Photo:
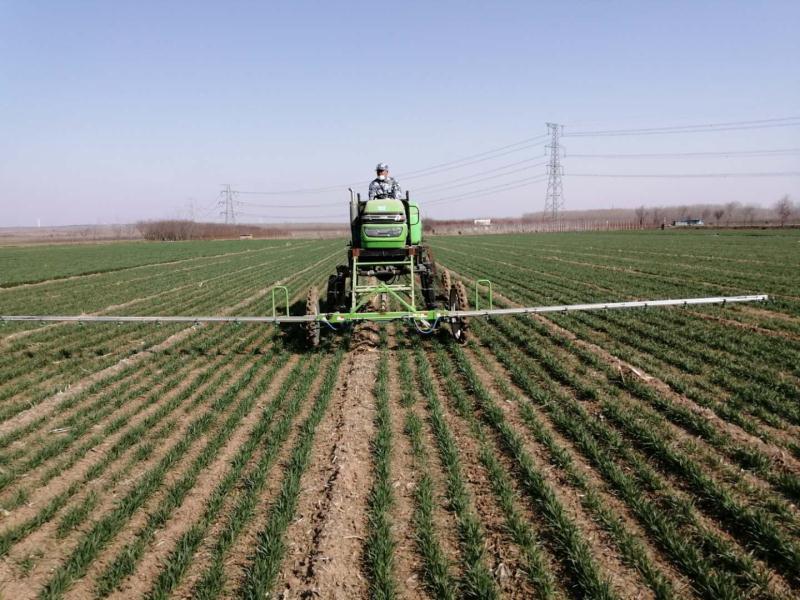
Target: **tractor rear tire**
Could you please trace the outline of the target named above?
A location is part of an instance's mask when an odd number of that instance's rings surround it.
[[[326,304],[326,312],[332,312],[343,311],[345,308],[345,289],[346,281],[344,276],[339,274],[329,276],[327,287]]]
[[[437,284],[435,274],[430,271],[425,271],[420,273],[419,280],[420,289],[424,300],[426,309],[431,310],[438,308],[438,303],[439,295],[437,295]]]
[[[462,281],[456,281],[450,288],[449,301],[448,308],[452,311],[464,311],[469,310],[468,298],[465,286]],[[466,344],[468,337],[468,319],[465,317],[450,317],[450,327],[452,336],[455,341],[460,344]]]
[[[446,303],[449,299],[449,294],[452,286],[451,283],[451,277],[450,272],[446,269],[441,269],[440,276],[440,281],[441,297]]]
[[[320,321],[307,321],[303,325],[308,345],[312,348],[318,347],[320,343],[321,331]],[[308,291],[306,301],[305,314],[308,315],[318,316],[320,313],[320,304],[318,294],[316,287],[311,287]]]

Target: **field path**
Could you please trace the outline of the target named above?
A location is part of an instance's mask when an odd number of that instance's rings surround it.
[[[371,481],[370,441],[374,434],[374,401],[372,390],[380,353],[375,349],[363,345],[347,354],[325,421],[320,424],[312,451],[311,468],[302,479],[302,492],[296,516],[287,533],[290,546],[278,584],[286,597],[354,598],[366,596],[366,582],[362,574],[362,548],[366,533],[366,500]]]

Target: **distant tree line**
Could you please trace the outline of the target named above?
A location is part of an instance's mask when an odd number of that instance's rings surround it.
[[[783,226],[800,221],[800,209],[787,194],[769,208],[736,202],[730,202],[723,204],[690,204],[671,206],[646,207],[642,205],[634,209],[604,209],[577,211],[563,211],[562,220],[579,222],[583,221],[634,222],[640,227],[658,227],[663,224],[669,225],[674,221],[680,221],[690,219],[702,219],[706,225],[733,227],[765,225],[778,225]],[[522,221],[537,222],[548,221],[542,213],[528,213],[522,216]]]
[[[640,227],[653,226],[689,219],[702,219],[707,225],[740,227],[744,226],[767,225],[778,225],[783,226],[795,219],[800,219],[797,208],[787,194],[779,200],[773,206],[768,208],[736,202],[714,205],[685,205],[670,207],[655,207],[649,208],[642,205],[633,210],[636,220]]]
[[[169,220],[140,221],[136,225],[136,229],[145,240],[156,241],[174,241],[235,238],[242,236],[251,236],[255,238],[277,238],[289,236],[289,230],[285,228],[268,227],[255,225],[211,223],[200,223],[189,220],[173,219]]]
[[[444,220],[426,219],[424,225],[426,232],[443,234],[493,232],[534,232],[641,229],[669,226],[675,221],[702,219],[707,226],[726,227],[772,227],[800,224],[800,208],[787,195],[768,208],[736,202],[721,204],[691,204],[668,206],[647,207],[643,205],[629,209],[600,209],[563,211],[557,223],[541,212],[526,213],[517,218],[491,218],[491,224],[486,226],[472,219],[450,219]],[[490,218],[491,213],[480,216]]]

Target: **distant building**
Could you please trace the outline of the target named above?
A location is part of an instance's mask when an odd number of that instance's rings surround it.
[[[240,234],[239,239],[242,240],[248,240],[253,239],[253,235],[251,234]]]
[[[701,227],[705,225],[704,221],[701,219],[686,219],[682,220],[677,220],[672,222],[672,227]]]
[[[475,219],[474,221],[474,225],[479,226],[487,227],[491,226],[491,219]]]

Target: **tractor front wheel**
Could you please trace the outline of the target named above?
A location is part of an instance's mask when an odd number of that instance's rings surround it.
[[[469,310],[469,306],[466,289],[462,281],[456,281],[450,288],[449,301],[448,308],[452,311],[464,311]],[[467,340],[468,318],[459,316],[457,317],[450,317],[450,325],[451,333],[455,341],[460,344],[465,344]]]
[[[307,342],[310,347],[315,348],[319,346],[321,333],[321,326],[318,320],[305,322],[304,326]],[[311,286],[307,294],[305,312],[306,316],[318,316],[320,313],[320,304],[317,289]]]

